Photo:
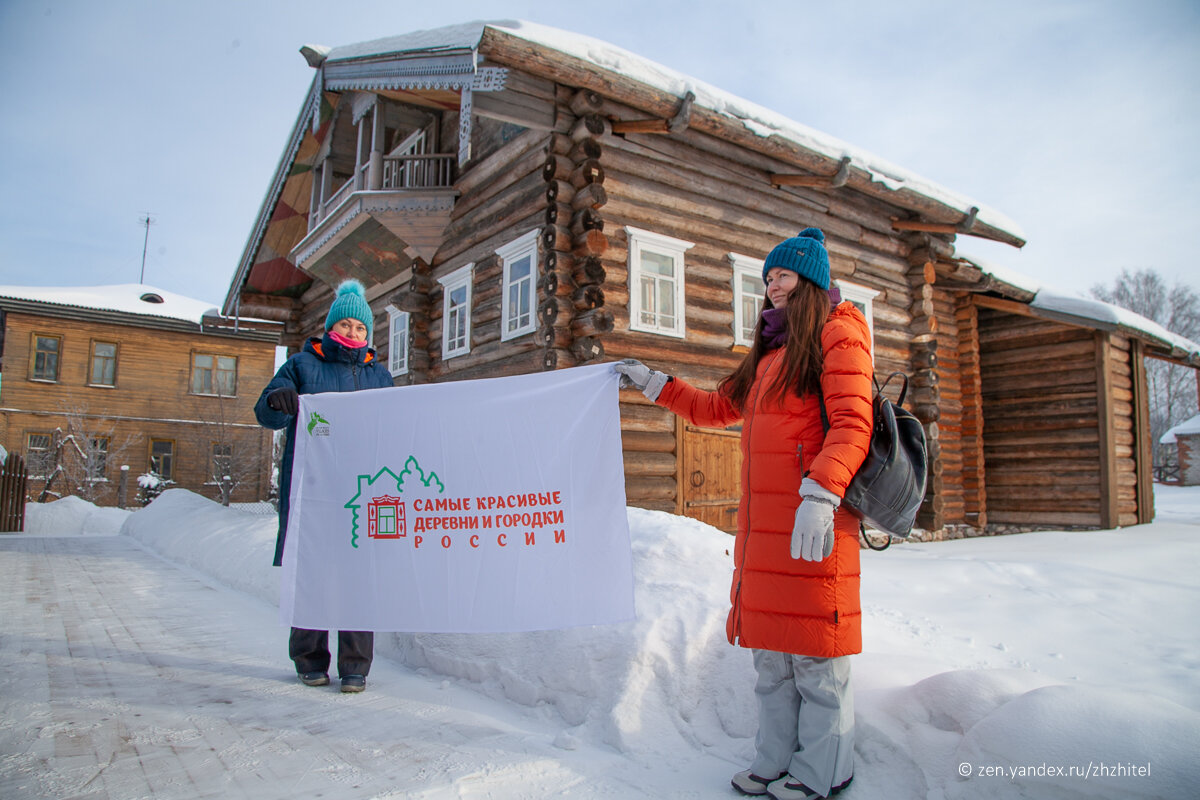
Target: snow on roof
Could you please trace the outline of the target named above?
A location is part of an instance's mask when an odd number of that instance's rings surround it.
[[[1158,323],[1134,312],[1111,303],[1088,297],[1078,291],[1073,291],[1050,285],[1028,275],[1006,267],[990,263],[959,250],[959,256],[995,278],[1016,288],[1036,294],[1029,305],[1034,308],[1057,314],[1095,322],[1106,328],[1123,328],[1141,333],[1163,342],[1196,358],[1200,358],[1200,344],[1168,330]]]
[[[1147,334],[1191,355],[1200,355],[1200,344],[1172,332],[1156,322],[1129,310],[1113,304],[1072,293],[1066,294],[1041,288],[1030,305],[1051,312],[1098,321],[1106,326],[1119,327]]]
[[[52,287],[0,286],[0,297],[105,311],[111,311],[182,320],[200,325],[203,316],[220,314],[215,304],[183,296],[144,284],[121,284],[117,285],[82,287]]]
[[[1200,434],[1200,414],[1197,415],[1169,429],[1159,440],[1159,444],[1175,444],[1177,435],[1185,435]]]
[[[695,103],[739,122],[749,131],[765,138],[776,135],[836,161],[848,156],[852,166],[867,171],[872,180],[894,191],[905,189],[966,213],[973,207],[978,208],[977,220],[1024,240],[1026,235],[1016,223],[1004,215],[870,153],[761,106],[609,43],[580,34],[521,20],[481,21],[416,32],[330,49],[327,62],[401,53],[429,53],[478,47],[487,27],[580,59],[678,97],[694,92]]]

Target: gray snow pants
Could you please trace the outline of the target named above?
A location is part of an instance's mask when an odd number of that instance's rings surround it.
[[[853,696],[850,685],[850,657],[819,658],[753,649],[753,660],[758,675],[755,690],[759,708],[759,728],[756,739],[756,757],[750,769],[756,776],[771,777],[787,773],[821,795],[828,796],[832,788],[843,784],[853,776],[854,730]]]

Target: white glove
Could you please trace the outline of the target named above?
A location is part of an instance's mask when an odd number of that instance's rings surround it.
[[[834,513],[840,504],[840,498],[822,487],[818,482],[810,478],[804,478],[799,491],[802,500],[796,511],[789,555],[794,559],[802,558],[807,561],[822,561],[830,555],[834,546]]]
[[[626,359],[614,365],[614,370],[621,374],[620,388],[637,388],[652,402],[656,400],[669,378],[665,373],[651,370],[639,361],[632,359]]]

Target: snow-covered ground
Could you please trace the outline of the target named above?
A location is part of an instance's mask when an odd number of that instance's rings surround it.
[[[630,508],[638,619],[628,624],[511,635],[380,635],[367,694],[354,696],[296,685],[286,655],[286,632],[275,623],[279,571],[270,567],[276,520],[225,508],[183,490],[171,490],[137,513],[100,509],[72,498],[29,508],[25,535],[0,537],[0,610],[0,654],[10,663],[0,685],[0,796],[70,796],[149,797],[734,797],[727,778],[749,761],[756,724],[749,653],[724,641],[732,539],[693,520]],[[1200,612],[1200,487],[1156,486],[1157,521],[1111,532],[1052,532],[903,546],[863,554],[864,653],[855,659],[858,772],[845,798],[1107,798],[1200,796],[1200,767],[1192,751],[1200,738],[1200,647],[1193,621]],[[67,646],[20,633],[82,601],[92,603],[83,636],[109,644],[137,638],[143,651],[186,652],[175,660],[149,656],[151,692],[123,664],[105,663],[102,644],[78,645],[66,620]],[[85,715],[96,730],[117,723],[125,733],[90,757],[60,745]],[[148,763],[179,763],[180,781],[153,780]],[[230,673],[224,662],[241,665],[224,686],[175,678]],[[55,681],[69,662],[80,676],[102,669],[105,680]],[[56,582],[30,572],[34,558],[57,574]]]

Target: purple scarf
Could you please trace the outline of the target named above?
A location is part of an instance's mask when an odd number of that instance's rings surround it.
[[[783,346],[787,339],[786,308],[768,308],[763,311],[762,318],[762,339],[768,350],[772,350]]]
[[[784,345],[787,340],[787,324],[785,308],[768,308],[763,311],[762,318],[762,334],[763,340],[768,350],[772,350]],[[831,308],[836,307],[841,301],[840,292],[836,286],[831,286],[828,292]]]

